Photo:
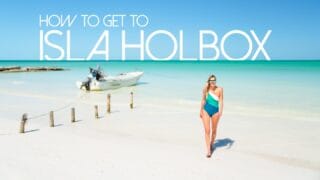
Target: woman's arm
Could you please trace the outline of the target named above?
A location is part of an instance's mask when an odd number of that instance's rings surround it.
[[[202,112],[204,111],[202,111],[204,107],[206,99],[206,93],[207,89],[206,85],[203,89],[202,97],[201,101],[200,112],[200,116],[202,119]]]
[[[221,88],[221,90],[219,100],[219,114],[221,118],[223,111],[223,88]]]

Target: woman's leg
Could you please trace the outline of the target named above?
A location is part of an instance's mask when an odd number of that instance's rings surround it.
[[[219,116],[217,112],[216,114],[212,116],[212,121],[211,126],[212,124],[211,140],[210,147],[212,147],[212,151],[214,148],[214,144],[216,136],[218,123],[219,121]]]
[[[203,114],[202,119],[204,127],[205,133],[205,140],[207,148],[207,156],[209,155],[210,157],[211,153],[211,150],[210,145],[211,147],[210,140],[210,118],[208,114],[205,110],[203,110]]]

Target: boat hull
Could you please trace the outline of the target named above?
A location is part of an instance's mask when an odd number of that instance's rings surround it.
[[[92,79],[90,83],[89,84],[89,90],[92,91],[99,91],[111,89],[115,89],[123,87],[131,86],[136,84],[143,74],[143,72],[130,72],[128,73],[124,73],[117,76],[111,77],[113,76],[109,76],[103,79],[99,80]],[[87,90],[85,86],[83,86],[83,83],[85,83],[81,81],[77,81],[76,84],[79,89]]]

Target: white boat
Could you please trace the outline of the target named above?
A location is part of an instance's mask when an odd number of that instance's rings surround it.
[[[107,76],[103,74],[100,70],[100,69],[96,70],[90,69],[90,74],[87,80],[85,81],[77,81],[76,84],[79,89],[94,91],[99,91],[104,90],[113,89],[130,86],[137,84],[138,80],[140,79],[143,74],[143,72],[139,71],[134,72],[122,73],[116,76]],[[97,72],[99,74],[99,78],[95,77]]]

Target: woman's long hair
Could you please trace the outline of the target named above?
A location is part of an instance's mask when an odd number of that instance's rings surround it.
[[[212,78],[215,78],[216,81],[216,76],[212,74],[213,75],[210,75],[207,81],[207,93],[208,93],[210,86],[210,82],[208,81]]]

